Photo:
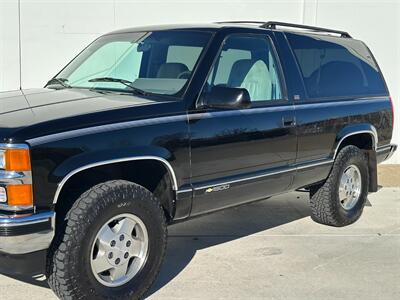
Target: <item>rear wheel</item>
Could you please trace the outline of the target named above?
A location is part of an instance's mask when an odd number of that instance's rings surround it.
[[[138,299],[147,291],[158,275],[165,253],[167,238],[167,231],[164,213],[159,203],[147,189],[134,183],[117,180],[103,183],[95,186],[80,196],[66,215],[64,225],[59,227],[52,246],[49,252],[47,272],[49,285],[60,299]]]
[[[324,224],[334,226],[345,226],[355,222],[361,216],[365,203],[367,199],[369,178],[368,165],[366,155],[358,148],[354,146],[345,146],[339,153],[336,158],[330,174],[324,184],[310,190],[311,202],[311,216],[314,221]]]

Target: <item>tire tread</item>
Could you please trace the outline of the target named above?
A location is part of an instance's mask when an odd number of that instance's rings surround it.
[[[351,158],[356,157],[360,157],[363,163],[367,166],[367,163],[365,155],[360,149],[354,146],[345,146],[338,154],[335,160],[331,171],[326,181],[317,189],[312,191],[310,202],[311,214],[311,218],[315,221],[322,224],[338,227],[346,226],[356,221],[360,216],[362,212],[362,209],[355,218],[345,218],[341,215],[336,202],[336,195],[339,181],[341,176],[341,172]],[[366,193],[359,195],[364,198],[359,200],[365,202],[366,198]],[[368,184],[368,172],[366,173],[367,179],[365,184]],[[368,187],[364,187],[364,190],[368,190]]]
[[[154,219],[162,220],[163,241],[167,240],[167,233],[166,220],[163,209],[155,197],[147,190],[141,186],[127,181],[119,180],[113,180],[96,185],[82,194],[75,202],[69,211],[65,212],[64,225],[56,235],[52,244],[48,252],[47,264],[46,268],[48,284],[56,295],[61,299],[89,299],[84,291],[79,288],[79,284],[73,270],[68,266],[67,253],[70,248],[71,244],[78,243],[77,238],[77,232],[84,226],[90,225],[85,217],[85,212],[90,214],[94,210],[105,209],[107,205],[107,200],[102,195],[109,193],[114,194],[114,197],[107,198],[115,201],[118,197],[115,190],[123,188],[123,195],[127,196],[133,193],[137,198],[141,200],[145,199],[151,201],[153,206],[157,207],[158,216]],[[158,268],[157,273],[153,276],[151,281],[147,282],[137,298],[140,298],[151,286],[157,278],[160,268]],[[161,261],[163,261],[166,252],[166,241],[160,252],[162,255]],[[131,295],[127,295],[126,299],[134,299]]]

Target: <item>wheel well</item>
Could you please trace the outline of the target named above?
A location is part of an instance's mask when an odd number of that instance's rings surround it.
[[[58,197],[55,209],[58,216],[65,214],[80,195],[92,187],[100,183],[111,180],[126,180],[140,185],[146,188],[154,194],[159,200],[164,210],[167,220],[171,220],[174,214],[174,206],[175,194],[172,187],[171,177],[166,166],[160,161],[148,159],[150,160],[141,160],[122,162],[103,165],[84,170],[77,173],[67,180],[62,189]]]
[[[356,133],[358,134],[351,135],[343,139],[340,143],[335,153],[337,155],[341,149],[345,147],[345,146],[352,145],[364,150],[372,150],[374,149],[375,143],[373,135],[369,133]]]

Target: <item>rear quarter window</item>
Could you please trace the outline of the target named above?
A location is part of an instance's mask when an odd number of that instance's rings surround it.
[[[361,41],[345,38],[327,36],[294,34],[290,33],[286,33],[289,42],[291,46],[303,77],[306,90],[309,98],[354,97],[376,96],[387,95],[387,90],[383,78],[375,61],[367,47]]]

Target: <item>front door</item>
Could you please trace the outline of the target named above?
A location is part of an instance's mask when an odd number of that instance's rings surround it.
[[[246,109],[197,109],[189,112],[189,117],[191,140],[191,160],[192,184],[194,191],[192,210],[193,215],[263,198],[284,191],[290,186],[293,176],[290,166],[296,159],[296,138],[293,105],[286,99],[280,66],[269,35],[233,34],[226,38],[218,57],[209,75],[202,93],[208,93],[213,86],[239,87],[247,89],[251,99],[251,107]]]

